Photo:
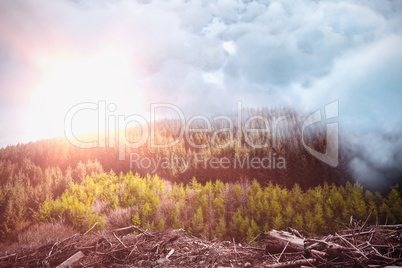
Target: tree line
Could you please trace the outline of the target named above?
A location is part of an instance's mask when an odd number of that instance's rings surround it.
[[[252,241],[260,232],[274,229],[281,230],[291,227],[301,231],[307,236],[332,233],[348,225],[351,215],[355,221],[364,221],[371,214],[368,224],[394,224],[402,222],[402,199],[396,187],[393,187],[387,196],[365,190],[361,185],[348,183],[344,186],[338,186],[325,184],[304,191],[296,184],[290,189],[269,183],[263,188],[256,180],[225,183],[219,180],[202,184],[194,178],[189,184],[166,182],[155,175],[142,177],[138,173],[116,174],[112,171],[108,173],[94,173],[86,178],[81,184],[75,184],[56,199],[47,198],[37,212],[37,221],[42,222],[55,220],[59,217],[64,217],[68,223],[83,232],[87,230],[97,222],[97,228],[110,227],[121,227],[133,225],[151,230],[159,230],[167,228],[183,228],[193,235],[207,239],[235,239],[239,241]]]
[[[270,182],[290,187],[297,182],[303,190],[326,182],[330,184],[342,185],[347,181],[354,180],[349,173],[347,164],[352,156],[344,153],[342,139],[340,143],[339,165],[334,168],[320,161],[305,150],[303,142],[310,147],[319,152],[325,152],[327,142],[326,138],[325,125],[315,124],[306,128],[303,137],[301,128],[307,114],[290,108],[278,107],[257,109],[247,108],[242,109],[242,120],[239,127],[238,119],[233,115],[227,116],[234,122],[231,131],[223,131],[231,126],[227,120],[217,120],[209,119],[212,123],[210,132],[195,132],[187,134],[173,146],[165,148],[152,148],[150,136],[144,145],[138,148],[124,148],[123,154],[124,160],[119,160],[120,152],[118,146],[110,141],[118,142],[105,132],[106,142],[105,147],[99,147],[88,149],[82,149],[70,144],[66,138],[56,138],[12,146],[0,149],[0,160],[21,165],[25,158],[43,170],[50,167],[57,167],[64,173],[70,168],[76,167],[79,162],[84,163],[97,160],[105,170],[113,170],[118,173],[137,172],[143,176],[147,174],[158,174],[161,178],[174,182],[189,183],[193,177],[203,183],[215,178],[228,182],[242,178],[256,179],[260,184],[265,186]],[[186,159],[193,157],[197,154],[206,158],[215,157],[221,159],[228,159],[232,165],[228,168],[200,168],[195,166],[193,162],[183,173],[183,168],[179,165],[163,168],[143,167],[136,165],[130,165],[130,157],[134,153],[142,158],[159,159],[176,157]],[[154,122],[155,131],[153,136],[155,144],[168,144],[179,138],[182,127],[180,120],[172,119],[166,119]],[[237,163],[245,158],[251,159],[255,158],[262,159],[270,157],[274,160],[283,160],[281,166],[287,168],[276,167],[271,162],[271,167],[263,168],[233,168],[233,163]],[[134,142],[139,140],[143,134],[140,125],[126,129],[127,140]],[[191,129],[199,130],[207,128],[204,120],[195,120],[190,125]],[[98,134],[78,136],[79,141],[93,141],[98,139]],[[258,133],[247,131],[247,129],[264,129],[264,132]],[[8,179],[0,176],[0,180],[4,181]],[[255,120],[247,120],[254,116]],[[196,148],[203,145],[203,148]],[[262,148],[257,148],[259,144]]]
[[[79,163],[76,168],[63,172],[58,168],[48,168],[43,171],[25,158],[22,168],[18,168],[15,164],[0,162],[0,173],[12,179],[0,187],[0,234],[2,239],[10,238],[25,225],[59,220],[74,227],[78,231],[84,232],[96,223],[98,229],[127,226],[133,224],[145,229],[158,230],[169,228],[183,228],[193,235],[209,239],[230,239],[234,238],[238,241],[250,241],[261,231],[291,227],[300,230],[306,235],[325,234],[339,230],[348,223],[351,215],[357,221],[364,221],[372,210],[369,224],[393,224],[402,222],[402,200],[397,187],[392,187],[389,193],[385,196],[365,190],[358,183],[352,184],[348,182],[343,186],[330,185],[326,183],[304,190],[297,184],[290,188],[270,183],[264,186],[255,180],[242,179],[238,181],[226,182],[217,179],[202,184],[194,178],[186,184],[163,180],[157,175],[142,176],[138,173],[126,173],[104,172],[99,162]]]

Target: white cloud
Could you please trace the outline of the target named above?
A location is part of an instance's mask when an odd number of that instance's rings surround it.
[[[228,42],[223,42],[223,45],[222,45],[225,50],[231,55],[237,54],[236,53],[236,47],[234,42],[232,41],[226,41]]]

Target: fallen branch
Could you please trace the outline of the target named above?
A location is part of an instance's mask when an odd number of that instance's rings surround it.
[[[282,256],[290,242],[288,241],[286,245],[280,254],[279,259],[278,257],[278,262],[280,262]]]
[[[61,268],[68,267],[70,266],[84,257],[86,256],[81,252],[83,251],[79,251],[73,255],[61,264],[55,268]]]
[[[362,230],[367,223],[371,216],[374,210],[374,207],[370,212],[368,216],[363,224],[359,230],[358,234],[357,234],[356,239],[356,241],[359,236]]]
[[[371,231],[362,232],[357,235],[362,235],[371,234],[375,232],[375,230],[369,230]],[[351,237],[354,235],[352,234],[346,234],[342,235],[339,235],[346,238],[347,237]]]
[[[112,232],[114,236],[118,241],[122,246],[123,244],[123,247],[127,249],[127,247],[117,236],[114,232]]]
[[[238,254],[236,250],[236,244],[234,238],[233,239],[233,248],[234,246],[235,258]],[[237,259],[237,258],[236,257],[236,259]]]
[[[169,259],[170,256],[174,253],[174,249],[171,249],[169,253],[167,254],[165,258],[168,259]]]
[[[299,260],[291,261],[275,264],[268,265],[265,267],[272,268],[284,268],[299,267],[303,265],[313,265],[317,263],[317,259],[303,259]]]
[[[49,258],[50,257],[52,253],[54,248],[58,243],[59,242],[55,242],[50,251],[48,254]]]
[[[381,228],[402,228],[402,224],[398,224],[394,225],[377,225],[374,227]]]
[[[246,244],[248,244],[249,245],[257,239],[261,234],[260,232],[256,237]]]
[[[319,257],[323,259],[327,257],[327,254],[324,252],[312,249],[310,252],[314,257]]]
[[[132,229],[133,229],[148,236],[154,237],[152,236],[155,236],[147,232],[147,230],[145,230],[145,231],[137,227],[138,226],[131,225],[131,226],[120,228],[114,230],[111,232],[118,232],[127,230]]]
[[[92,227],[83,234],[84,235],[88,234],[98,223],[97,221]]]
[[[342,240],[350,246],[357,252],[362,256],[364,257],[362,258],[368,259],[368,258],[362,251],[357,248],[351,243],[344,238],[337,234],[335,235]]]
[[[0,260],[6,259],[12,257],[16,256],[18,254],[13,253],[15,254],[12,254],[0,257]]]

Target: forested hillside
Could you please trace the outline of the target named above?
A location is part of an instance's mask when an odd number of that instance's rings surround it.
[[[40,206],[37,218],[39,222],[55,220],[61,216],[78,230],[86,231],[98,221],[97,228],[102,228],[105,223],[110,227],[117,227],[133,225],[152,230],[159,230],[167,228],[183,228],[191,234],[208,239],[228,239],[235,238],[240,241],[250,241],[262,231],[274,229],[280,230],[290,227],[303,231],[306,235],[325,234],[339,230],[352,216],[356,221],[365,220],[372,210],[369,224],[394,224],[402,221],[402,199],[394,187],[386,197],[366,191],[358,184],[348,184],[339,187],[326,184],[303,191],[297,184],[290,189],[270,184],[264,188],[256,181],[244,181],[232,183],[224,183],[219,180],[202,185],[194,178],[188,185],[165,183],[157,175],[144,177],[130,173],[117,175],[111,172],[100,174],[92,174],[80,185],[75,184],[58,199],[48,199]]]
[[[0,233],[2,239],[12,238],[41,224],[48,222],[59,222],[84,232],[97,222],[96,228],[120,227],[132,224],[152,230],[168,228],[184,228],[193,235],[208,238],[251,240],[261,231],[291,227],[301,230],[307,235],[322,234],[338,230],[351,216],[363,222],[372,210],[371,224],[401,223],[402,219],[402,201],[396,186],[385,195],[365,191],[361,185],[354,183],[347,170],[348,155],[344,155],[341,142],[339,166],[332,167],[316,159],[303,148],[301,127],[304,117],[290,108],[243,109],[242,125],[249,123],[252,129],[269,128],[264,134],[238,130],[240,125],[235,124],[232,131],[189,133],[188,139],[180,139],[176,145],[166,148],[152,148],[149,141],[140,148],[124,148],[125,160],[119,160],[119,147],[110,142],[112,137],[106,132],[107,145],[103,148],[84,149],[73,146],[64,138],[45,140],[0,149]],[[155,140],[157,144],[167,144],[177,139],[181,128],[180,121],[171,119],[156,121]],[[325,129],[321,124],[305,129],[304,142],[316,150],[324,152],[327,143]],[[132,163],[134,153],[136,157],[155,159],[190,159],[188,166],[177,164],[145,168]],[[126,130],[129,141],[137,141],[141,135],[141,126]],[[194,162],[196,155],[206,159],[228,159],[228,163],[224,166],[202,161]],[[211,119],[213,131],[229,128],[228,121]],[[266,159],[265,165],[249,166],[246,161],[253,158]],[[206,127],[203,121],[194,121],[190,128],[201,129]],[[268,119],[245,122],[252,115]],[[88,141],[95,139],[97,134],[78,137]],[[271,144],[263,149],[249,144]]]
[[[242,178],[255,179],[264,186],[270,182],[290,187],[296,182],[304,189],[318,185],[324,182],[340,185],[352,179],[347,170],[348,155],[343,154],[342,141],[340,143],[339,165],[334,168],[322,162],[307,152],[303,146],[301,126],[306,117],[304,113],[288,108],[263,108],[258,110],[252,109],[243,109],[241,116],[241,127],[239,133],[238,115],[229,116],[233,123],[232,131],[224,131],[230,127],[227,120],[209,118],[211,125],[211,132],[191,132],[179,138],[180,132],[184,127],[178,119],[166,119],[155,122],[154,144],[168,144],[176,140],[177,144],[164,148],[154,148],[150,146],[151,140],[150,134],[144,145],[137,148],[121,148],[116,137],[111,137],[109,132],[105,133],[106,146],[87,149],[76,148],[64,138],[58,138],[11,146],[0,149],[0,162],[9,162],[17,168],[24,170],[24,161],[28,160],[43,171],[50,167],[58,167],[62,172],[66,172],[70,168],[76,168],[79,162],[85,163],[89,160],[93,161],[98,160],[105,171],[113,170],[117,173],[130,171],[139,173],[143,176],[157,173],[161,178],[174,182],[189,182],[194,177],[201,182],[218,179],[225,182],[234,181]],[[304,135],[304,143],[319,152],[325,152],[326,142],[325,125],[315,124],[306,128]],[[130,153],[132,160],[147,158],[157,160],[166,158],[172,161],[179,159],[190,160],[190,164],[187,168],[181,161],[168,167],[149,165],[141,165],[134,161],[130,167]],[[229,158],[230,164],[228,168],[223,167],[211,168],[209,163],[204,164],[210,157],[223,158]],[[129,127],[126,132],[127,140],[134,143],[142,137],[142,127]],[[266,157],[265,165],[258,168],[250,167],[250,161],[256,157],[261,159]],[[190,125],[191,129],[201,130],[206,128],[205,122],[201,120],[195,120]],[[98,134],[77,137],[81,141],[98,141]],[[268,129],[261,133],[253,133],[248,129]],[[2,183],[8,180],[8,174],[0,175]],[[125,160],[119,160],[119,153],[123,154]],[[260,118],[246,122],[253,116]],[[196,153],[200,161],[195,163]],[[152,129],[150,124],[147,129]],[[263,148],[257,148],[259,144]]]

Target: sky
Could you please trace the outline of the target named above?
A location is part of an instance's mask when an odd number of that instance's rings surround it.
[[[140,114],[149,115],[150,103],[170,103],[182,109],[185,114],[225,113],[236,110],[238,100],[245,106],[253,107],[287,105],[309,110],[319,109],[335,100],[339,100],[339,122],[343,135],[362,134],[364,138],[350,139],[361,147],[362,156],[353,160],[351,166],[362,179],[378,171],[372,161],[382,168],[402,163],[402,157],[397,153],[402,146],[400,141],[395,144],[382,137],[385,135],[399,135],[402,131],[402,0],[307,1],[229,0],[62,0],[52,1],[2,0],[0,7],[0,146],[4,146],[64,135],[64,120],[69,110],[77,104],[103,101],[116,107],[114,113],[121,115]],[[75,121],[75,133],[84,133],[96,129],[95,111],[88,111]],[[380,165],[373,155],[387,163]]]

